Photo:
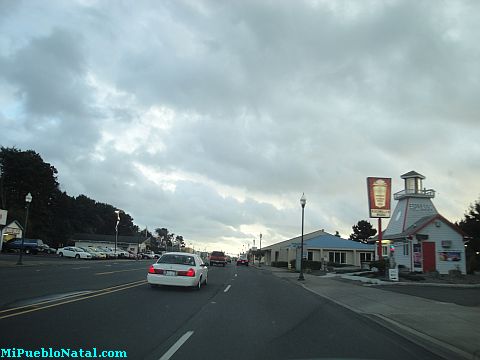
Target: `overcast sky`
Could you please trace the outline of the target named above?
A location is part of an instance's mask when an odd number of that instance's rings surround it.
[[[100,202],[107,202],[131,214],[138,226],[166,227],[199,248],[221,249],[234,253],[263,233],[263,246],[298,235],[301,230],[300,196],[306,192],[305,232],[321,229],[348,237],[357,221],[368,218],[366,176],[392,177],[394,193],[404,187],[399,176],[413,169],[427,177],[423,185],[438,191],[434,203],[441,214],[453,221],[460,220],[469,205],[480,198],[480,3],[476,1],[244,1],[34,1],[0,0],[0,109],[1,145],[34,150],[58,169],[61,188],[74,197],[82,193]]]

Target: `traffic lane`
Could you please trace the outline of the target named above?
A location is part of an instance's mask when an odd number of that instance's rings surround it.
[[[76,261],[71,264],[35,267],[0,269],[0,287],[9,290],[0,292],[0,308],[11,307],[21,302],[44,297],[82,291],[90,291],[134,281],[144,279],[149,266],[153,261],[126,261],[111,262],[96,261],[83,263]]]
[[[382,290],[395,292],[442,302],[450,303],[454,303],[459,305],[473,307],[480,306],[480,288],[466,288],[446,287],[424,286],[393,285],[388,285],[390,286],[376,287]]]
[[[158,349],[174,335],[176,331],[222,290],[226,281],[230,276],[229,267],[209,270],[209,284],[198,291],[193,289],[164,287],[152,288],[145,283],[125,290],[94,297],[3,319],[0,312],[0,347],[37,349],[50,347],[55,348],[68,347],[73,349],[97,347],[98,350],[126,350],[129,358],[142,359],[153,353],[159,353]]]
[[[198,315],[182,328],[182,334],[193,330],[193,334],[181,347],[171,359],[183,359],[195,354],[200,354],[198,358],[259,359],[341,358],[402,359],[439,359],[435,355],[387,330],[368,319],[330,302],[285,279],[278,278],[265,271],[249,268],[239,267],[236,272],[237,276],[233,278],[227,291],[218,294],[214,302],[204,307]]]

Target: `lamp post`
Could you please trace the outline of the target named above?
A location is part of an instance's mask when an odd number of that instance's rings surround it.
[[[26,195],[25,200],[25,206],[26,212],[24,226],[24,230],[22,236],[22,240],[19,258],[17,264],[18,265],[23,265],[22,260],[22,258],[24,250],[24,241],[27,231],[27,227],[29,210],[29,206],[32,201],[33,198],[30,192]]]
[[[117,215],[117,219],[115,229],[115,253],[114,251],[115,257],[117,254],[117,250],[118,232],[118,227],[120,220],[120,210],[115,210],[115,212]]]
[[[302,224],[301,241],[301,245],[300,264],[300,274],[298,280],[300,281],[304,281],[303,266],[303,248],[304,242],[303,238],[304,232],[304,210],[306,203],[306,198],[303,192],[300,202],[302,209]]]
[[[262,254],[261,247],[262,235],[260,232],[259,239],[259,246],[260,250],[259,267],[261,267],[261,262]]]

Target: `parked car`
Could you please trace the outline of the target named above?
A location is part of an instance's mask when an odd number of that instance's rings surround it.
[[[80,259],[92,259],[92,255],[89,253],[85,251],[80,248],[72,246],[61,248],[57,249],[57,254],[62,257],[70,257]]]
[[[30,239],[24,238],[22,246],[22,239],[11,240],[3,244],[2,250],[6,252],[13,251],[19,251],[23,248],[24,253],[29,254],[36,254],[41,251],[44,244],[42,240],[38,239]]]
[[[44,244],[40,247],[40,251],[44,253],[51,254],[56,254],[57,250],[58,249],[53,248],[46,244]]]
[[[154,259],[155,254],[152,252],[153,253],[148,252],[144,252],[140,254],[143,259]]]
[[[115,254],[114,251],[108,248],[100,248],[101,251],[105,253],[108,259],[114,259],[118,257],[118,254]]]
[[[93,249],[95,248],[87,247],[77,247],[80,249],[92,255],[92,259],[101,259],[102,257],[105,258],[105,257],[104,253],[103,256],[98,252]]]
[[[249,264],[248,259],[245,255],[241,255],[237,260],[236,265],[237,263],[237,267],[239,265],[243,265],[248,266]]]
[[[147,282],[153,286],[160,285],[178,286],[189,287],[193,287],[200,289],[202,285],[206,285],[208,280],[208,268],[199,256],[195,254],[189,254],[178,252],[164,253],[156,262],[150,266],[147,276]]]
[[[106,259],[107,257],[107,253],[101,249],[95,247],[89,246],[88,248],[92,250],[97,254],[99,259]]]

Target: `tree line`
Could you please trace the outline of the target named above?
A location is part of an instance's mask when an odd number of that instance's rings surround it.
[[[8,211],[7,223],[16,220],[24,227],[26,205],[25,198],[27,194],[31,193],[33,200],[29,206],[28,228],[25,237],[41,239],[55,247],[59,244],[66,244],[74,233],[84,233],[108,235],[114,235],[117,221],[116,208],[112,205],[96,201],[84,195],[70,196],[60,189],[57,177],[58,172],[56,168],[50,164],[45,162],[39,154],[32,150],[23,151],[15,148],[0,147],[0,207]],[[135,224],[131,215],[123,211],[119,214],[121,219],[118,225],[118,235],[150,237],[153,235],[145,229],[141,229]],[[166,233],[167,239],[183,243],[183,236],[173,237],[166,228],[162,228]]]

